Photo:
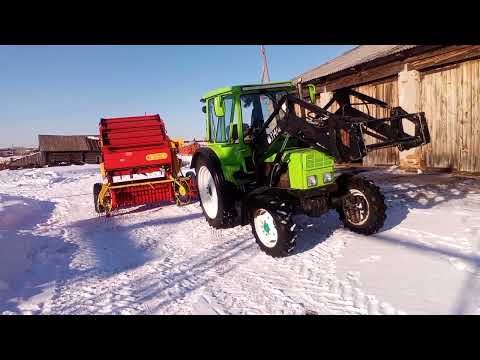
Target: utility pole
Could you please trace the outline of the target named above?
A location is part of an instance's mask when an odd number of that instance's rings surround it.
[[[270,81],[270,77],[269,73],[267,57],[264,44],[263,46],[262,44],[260,48],[263,60],[262,73],[261,82],[262,84],[271,82]]]

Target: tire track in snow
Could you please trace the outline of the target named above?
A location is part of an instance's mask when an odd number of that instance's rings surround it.
[[[241,277],[248,292],[259,290],[270,301],[272,306],[265,308],[265,313],[279,313],[278,309],[282,309],[281,313],[288,313],[305,314],[309,313],[322,314],[338,313],[343,314],[389,314],[397,312],[393,307],[385,303],[379,308],[379,303],[374,296],[365,294],[357,285],[355,279],[340,280],[336,275],[335,262],[336,257],[340,256],[345,240],[351,236],[349,232],[340,229],[329,235],[327,239],[305,253],[297,254],[281,259],[272,259],[263,254],[247,265],[254,267],[254,271],[243,272]],[[303,237],[301,233],[297,242],[308,241],[309,236]]]
[[[290,257],[275,260],[260,252],[248,226],[225,230],[212,230],[201,216],[196,218],[190,215],[202,214],[198,203],[182,207],[170,206],[123,214],[106,221],[94,213],[91,204],[91,196],[80,194],[76,197],[62,196],[79,187],[90,187],[97,177],[89,176],[75,181],[54,182],[43,197],[53,196],[57,205],[50,223],[46,224],[45,231],[64,231],[61,236],[68,242],[75,243],[78,247],[70,268],[62,279],[58,279],[53,297],[44,307],[43,312],[53,314],[168,314],[205,312],[225,314],[261,314],[350,313],[355,314],[396,312],[392,308],[363,292],[354,279],[339,279],[336,274],[335,262],[345,246],[344,242],[357,237],[342,229],[337,229],[339,223],[331,218],[314,219],[312,228],[305,222],[299,238],[299,250]],[[130,254],[117,258],[122,251],[122,241],[109,241],[116,236],[132,243],[131,251],[153,254],[152,258],[123,269],[122,264]],[[103,246],[112,251],[106,262],[101,262]],[[176,218],[184,220],[175,223]]]
[[[249,226],[225,230],[213,230],[201,220],[196,220],[198,247],[208,249],[193,258],[188,258],[188,249],[181,249],[177,240],[186,238],[180,229],[169,234],[170,242],[164,244],[165,256],[133,270],[103,278],[94,272],[63,285],[56,300],[59,306],[50,306],[51,311],[69,314],[110,313],[118,314],[153,313],[192,313],[200,300],[215,313],[280,313],[295,314],[316,313],[320,314],[337,313],[364,314],[395,313],[389,306],[379,309],[379,302],[372,296],[367,296],[351,281],[340,281],[335,275],[335,258],[339,256],[350,233],[340,229],[333,234],[327,234],[327,240],[304,252],[280,259],[273,259],[260,252],[254,242]],[[299,243],[306,241],[319,229],[312,228],[307,236],[300,234]],[[175,209],[174,213],[183,213],[184,209]],[[145,231],[144,238],[152,234]],[[233,275],[228,274],[234,269]]]

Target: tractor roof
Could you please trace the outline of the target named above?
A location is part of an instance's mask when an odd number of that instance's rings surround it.
[[[251,91],[263,89],[270,89],[285,88],[292,87],[293,83],[289,81],[285,82],[271,82],[267,84],[259,84],[239,85],[224,87],[215,89],[204,94],[203,99],[207,99],[219,95],[226,93],[241,92],[247,91]]]

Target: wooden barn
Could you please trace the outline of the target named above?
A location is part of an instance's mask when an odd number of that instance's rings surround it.
[[[94,136],[84,135],[65,136],[61,135],[38,135],[39,148],[39,152],[19,159],[14,161],[9,164],[9,168],[13,169],[23,167],[36,167],[48,165],[71,164],[80,164],[84,163],[97,164],[101,163],[100,145],[98,137]]]
[[[43,156],[46,164],[69,163],[92,163],[90,164],[100,163],[100,147],[98,137],[85,135],[62,136],[58,135],[39,135],[39,149]]]
[[[365,165],[399,165],[404,168],[441,168],[463,172],[480,173],[480,45],[459,45],[453,46],[435,45],[364,45],[359,46],[328,62],[297,77],[295,81],[303,85],[310,84],[315,85],[318,104],[323,106],[330,100],[332,91],[348,87],[384,101],[393,106],[400,106],[409,112],[425,112],[431,135],[431,143],[423,147],[402,152],[395,149],[385,149],[370,153],[363,161]],[[374,116],[379,117],[387,115],[377,111]],[[360,110],[365,111],[365,105],[357,105]],[[371,137],[367,142],[375,142]],[[306,91],[303,96],[307,98]]]

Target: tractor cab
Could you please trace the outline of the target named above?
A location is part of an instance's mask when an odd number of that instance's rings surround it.
[[[273,111],[276,103],[282,96],[295,90],[291,82],[284,82],[282,83],[273,83],[262,85],[246,85],[226,87],[209,92],[200,100],[206,104],[203,108],[203,111],[206,115],[206,130],[208,142],[222,144],[228,143],[235,144],[249,144],[254,131],[261,128]]]
[[[249,182],[255,175],[255,167],[253,163],[253,147],[252,142],[254,135],[260,131],[274,110],[276,104],[284,95],[294,92],[295,88],[291,82],[282,82],[257,85],[243,85],[220,88],[206,93],[201,101],[205,104],[202,109],[205,114],[205,130],[208,146],[221,161],[221,166],[226,179],[234,183]]]

